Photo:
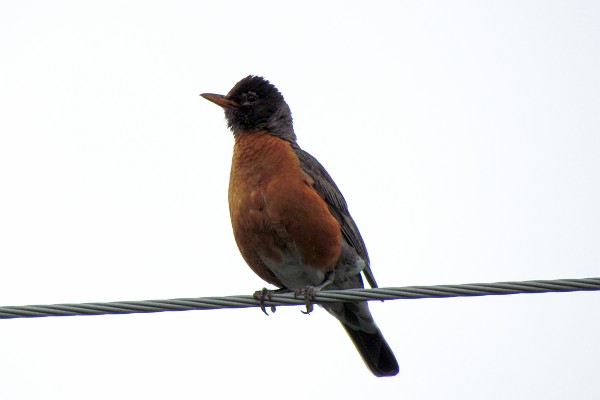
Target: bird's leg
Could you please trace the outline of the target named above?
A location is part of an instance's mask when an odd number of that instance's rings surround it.
[[[268,316],[269,315],[266,310],[265,301],[267,300],[271,302],[272,294],[280,294],[290,292],[290,290],[286,288],[282,288],[274,290],[268,290],[266,287],[261,290],[257,291],[252,296],[259,301],[260,307],[263,312]],[[276,309],[275,305],[270,307],[272,313],[275,313]]]
[[[334,282],[335,272],[334,270],[328,272],[325,276],[324,280],[319,285],[315,286],[308,286],[298,289],[294,292],[294,296],[297,297],[301,295],[304,296],[306,304],[306,311],[300,311],[305,314],[309,314],[314,310],[313,304],[314,298],[317,293],[327,286]]]

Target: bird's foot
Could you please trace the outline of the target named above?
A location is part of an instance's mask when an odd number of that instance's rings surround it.
[[[282,288],[274,290],[268,290],[266,287],[261,290],[257,291],[252,296],[259,301],[260,308],[267,316],[269,315],[266,309],[265,301],[271,301],[273,293],[278,294],[289,292],[290,290],[286,288]],[[276,308],[273,304],[270,308],[272,313],[275,313]]]
[[[333,283],[333,280],[335,275],[335,271],[331,271],[326,274],[325,278],[322,283],[317,286],[308,286],[298,289],[294,291],[294,297],[303,296],[305,300],[306,307],[306,311],[301,310],[302,313],[306,314],[310,314],[314,309],[313,302],[317,293],[327,286]]]

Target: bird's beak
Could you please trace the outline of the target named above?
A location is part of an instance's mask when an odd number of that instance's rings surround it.
[[[224,108],[234,109],[239,107],[239,104],[227,98],[226,96],[218,94],[206,93],[201,94],[201,96],[206,99]]]

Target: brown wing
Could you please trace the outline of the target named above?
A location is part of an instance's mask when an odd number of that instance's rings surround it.
[[[355,223],[348,210],[347,204],[343,196],[334,181],[319,161],[296,145],[294,148],[298,156],[302,169],[314,180],[314,188],[317,192],[326,202],[332,214],[340,224],[343,235],[347,241],[367,263],[363,272],[369,284],[372,288],[376,288],[377,284],[370,268],[370,263],[368,253],[365,244]]]

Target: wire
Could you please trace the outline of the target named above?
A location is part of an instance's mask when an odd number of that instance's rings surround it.
[[[341,301],[348,302],[382,300],[463,297],[536,293],[587,291],[600,291],[600,278],[582,279],[538,280],[514,282],[424,286],[394,287],[386,288],[320,291],[315,295],[313,303],[333,303]],[[66,316],[145,313],[233,308],[258,307],[262,305],[255,297],[248,295],[241,296],[185,298],[166,300],[132,301],[115,302],[18,306],[10,306],[0,307],[0,319]],[[293,292],[284,294],[273,294],[270,300],[265,300],[263,306],[270,307],[296,305],[305,305],[307,301],[301,296],[295,298]]]

